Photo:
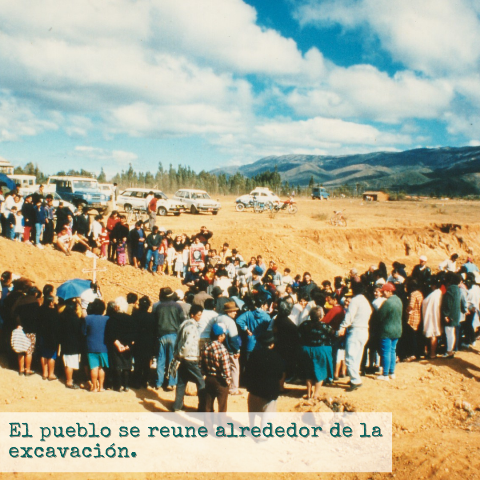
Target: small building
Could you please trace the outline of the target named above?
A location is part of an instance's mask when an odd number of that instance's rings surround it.
[[[5,175],[13,174],[14,172],[14,167],[10,162],[5,159],[1,157],[0,158],[0,173],[7,174]]]
[[[380,191],[367,191],[363,193],[363,200],[366,201],[378,201],[380,202],[389,200],[389,196],[387,193]]]

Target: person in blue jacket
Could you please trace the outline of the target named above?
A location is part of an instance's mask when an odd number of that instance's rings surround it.
[[[240,315],[237,319],[237,325],[239,329],[247,334],[246,341],[246,359],[247,361],[251,353],[255,348],[258,337],[268,330],[269,330],[272,322],[272,320],[268,312],[270,304],[268,297],[261,295],[257,295],[254,300],[255,306],[255,310],[246,312]]]

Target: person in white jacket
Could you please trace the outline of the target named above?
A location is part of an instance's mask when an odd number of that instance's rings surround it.
[[[364,285],[360,282],[352,282],[351,287],[353,295],[345,315],[345,318],[340,325],[339,336],[346,334],[345,360],[348,374],[350,377],[350,388],[346,391],[353,391],[361,387],[362,383],[360,375],[360,366],[365,345],[367,343],[369,335],[369,323],[372,312],[372,307],[364,295]]]

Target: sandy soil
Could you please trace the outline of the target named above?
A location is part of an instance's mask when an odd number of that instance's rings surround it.
[[[400,202],[380,204],[366,204],[358,200],[337,200],[325,201],[299,200],[299,213],[293,216],[282,212],[272,219],[268,214],[235,213],[232,198],[220,198],[224,207],[218,216],[205,215],[158,218],[157,223],[178,232],[195,233],[202,224],[214,231],[212,245],[218,248],[226,240],[245,256],[262,253],[266,260],[272,259],[296,272],[311,271],[316,282],[345,272],[354,266],[361,271],[382,259],[389,265],[395,260],[404,261],[411,269],[420,254],[426,254],[432,267],[456,250],[463,261],[468,253],[480,253],[480,217],[477,203],[453,201]],[[397,380],[388,383],[378,382],[372,377],[366,377],[364,388],[347,394],[343,385],[324,388],[324,401],[313,404],[302,400],[303,388],[291,385],[287,393],[279,398],[279,410],[284,411],[324,411],[344,405],[357,411],[393,411],[393,474],[327,474],[303,475],[309,478],[355,479],[410,478],[480,479],[480,382],[480,349],[471,351],[459,353],[454,360],[425,361],[398,365]],[[162,411],[169,408],[173,394],[148,389],[119,394],[108,391],[102,394],[66,390],[63,385],[43,382],[39,376],[21,378],[14,372],[2,368],[0,375],[0,411]],[[49,281],[57,286],[68,278],[89,276],[81,271],[91,267],[92,261],[77,253],[68,258],[52,249],[39,250],[0,239],[0,267],[33,278],[41,287]],[[132,290],[147,294],[156,299],[160,286],[168,285],[178,288],[180,282],[176,278],[153,277],[129,267],[121,268],[102,261],[108,270],[98,275],[105,297],[109,299]],[[0,478],[132,478],[185,478],[185,475],[144,474],[107,475],[85,474],[37,475],[0,474]],[[327,223],[332,211],[346,209],[348,228],[334,228]],[[246,411],[246,395],[229,398],[229,411]],[[219,474],[216,478],[244,478],[240,475]],[[196,397],[187,397],[187,406],[195,406]],[[274,478],[294,478],[298,475],[284,474]],[[193,474],[186,478],[208,478],[204,475]]]

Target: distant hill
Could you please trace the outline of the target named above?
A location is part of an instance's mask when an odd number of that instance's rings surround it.
[[[463,147],[455,148],[446,147],[430,149],[426,148],[397,152],[380,152],[365,154],[338,156],[286,155],[265,157],[253,163],[239,167],[216,168],[212,173],[232,175],[237,172],[249,177],[277,168],[283,180],[291,184],[308,185],[312,176],[315,182],[333,188],[342,185],[353,185],[359,183],[366,188],[391,188],[419,194],[463,195],[480,194],[480,147]]]

